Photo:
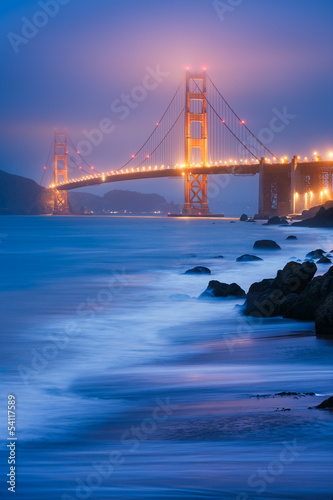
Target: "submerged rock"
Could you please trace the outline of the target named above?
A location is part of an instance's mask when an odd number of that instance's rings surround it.
[[[266,224],[269,225],[278,225],[282,224],[284,225],[289,223],[285,217],[273,216],[274,217],[269,218]]]
[[[323,401],[320,405],[316,406],[317,409],[333,409],[333,397],[331,397]]]
[[[185,294],[172,294],[174,295],[170,295],[169,298],[170,300],[179,301],[185,301],[190,299],[191,297],[189,295]]]
[[[220,297],[225,298],[231,296],[239,298],[245,297],[245,292],[238,284],[234,283],[228,284],[220,282],[216,280],[210,281],[206,290],[201,294],[199,298],[216,297]]]
[[[306,285],[306,287],[295,297],[287,297],[285,303],[283,303],[281,310],[284,318],[288,318],[300,320],[315,321],[317,310],[322,306],[324,307],[326,299],[333,291],[333,265],[324,275],[316,277]],[[326,331],[324,325],[328,319],[324,319],[327,315],[324,308],[318,319],[318,330]],[[306,262],[307,266],[316,266],[314,263]]]
[[[333,338],[333,291],[327,297],[322,305],[321,304],[315,312],[315,320],[316,336],[329,337]]]
[[[254,255],[246,254],[244,254],[236,259],[236,262],[243,262],[258,261],[262,261],[263,259]]]
[[[309,262],[305,262],[301,264],[291,261],[283,269],[278,271],[275,279],[265,279],[260,282],[253,283],[250,288],[246,297],[246,301],[244,310],[244,314],[259,317],[272,317],[282,315],[281,306],[286,300],[290,308],[298,298],[298,296],[307,286],[312,279],[317,269],[316,264]]]
[[[319,259],[322,257],[325,252],[321,249],[316,249],[316,250],[309,252],[306,256],[306,258]]]
[[[211,272],[209,268],[202,266],[197,266],[193,268],[186,271],[185,274],[211,274]]]
[[[298,239],[297,236],[293,235],[289,235],[286,239],[287,240],[297,240]]]
[[[271,240],[257,240],[254,244],[253,248],[256,249],[260,249],[277,250],[281,250],[281,248],[275,241]]]
[[[329,264],[333,262],[326,256],[322,256],[318,261],[317,263],[320,264]]]

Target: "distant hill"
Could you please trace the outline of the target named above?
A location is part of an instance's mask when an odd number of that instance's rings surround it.
[[[83,213],[87,212],[100,213],[109,213],[113,212],[121,213],[146,214],[159,213],[164,214],[178,211],[178,207],[173,202],[168,203],[165,198],[157,194],[145,194],[134,191],[113,190],[102,196],[81,192],[69,191],[69,204],[73,213]],[[0,170],[0,214],[17,215],[28,215],[51,214],[53,209],[53,195],[52,190],[44,188],[39,185],[33,180],[20,176],[10,174]]]
[[[0,171],[0,214],[17,215],[29,215],[48,214],[52,212],[53,195],[51,190],[41,187],[33,180],[23,177],[7,173],[1,170]]]
[[[178,207],[173,202],[168,203],[164,197],[157,194],[144,194],[136,191],[120,190],[113,190],[108,192],[103,196],[99,196],[92,194],[73,191],[69,192],[69,201],[72,208],[75,212],[84,212],[91,211],[95,213],[109,213],[111,212],[141,214],[146,213],[160,213],[165,214],[169,212],[174,212],[178,211]]]

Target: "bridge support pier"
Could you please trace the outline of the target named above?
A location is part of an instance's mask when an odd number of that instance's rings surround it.
[[[54,185],[57,186],[58,184],[67,183],[68,181],[68,162],[67,139],[66,133],[55,133],[54,150]],[[67,190],[57,190],[55,186],[54,193],[54,206],[53,215],[68,215],[69,213],[68,194]]]
[[[289,163],[274,165],[268,164],[265,162],[265,158],[261,158],[259,170],[259,216],[264,217],[281,216],[290,214],[294,208],[292,204],[293,200],[293,166]]]
[[[187,72],[186,77],[186,96],[185,119],[185,203],[183,209],[183,215],[205,215],[209,214],[209,209],[207,199],[207,174],[195,174],[195,166],[191,172],[192,154],[193,149],[199,150],[201,155],[200,162],[203,165],[207,165],[207,150],[208,146],[207,137],[207,119],[206,76],[206,72],[198,73]]]

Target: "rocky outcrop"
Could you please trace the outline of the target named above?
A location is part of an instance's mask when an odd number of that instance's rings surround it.
[[[246,301],[243,312],[246,315],[261,317],[272,317],[282,315],[282,305],[285,301],[290,307],[295,301],[300,293],[303,292],[311,281],[317,269],[316,265],[311,262],[305,262],[301,264],[292,261],[287,264],[284,269],[279,271],[274,279],[265,279],[260,282],[253,283],[250,288],[246,297]]]
[[[254,255],[246,254],[244,254],[236,259],[236,262],[245,262],[258,261],[262,261],[263,259]]]
[[[315,321],[317,312],[321,309],[320,318],[318,315],[318,329],[322,324],[322,329],[324,332],[325,318],[325,312],[327,307],[326,300],[333,291],[333,265],[326,274],[316,277],[308,283],[304,289],[295,297],[287,297],[286,302],[282,304],[281,311],[283,317],[300,320]],[[315,263],[307,262],[304,264],[306,264],[316,267]]]
[[[193,268],[186,271],[185,274],[207,274],[211,274],[211,272],[209,268],[202,266],[197,266]]]
[[[333,227],[333,207],[326,209],[322,206],[315,216],[292,224],[293,226],[316,227]]]
[[[240,218],[240,221],[247,221],[248,220],[248,216],[246,214],[242,214]]]
[[[276,250],[281,250],[281,248],[275,241],[271,240],[257,240],[254,244],[253,248],[256,249]]]
[[[230,296],[240,298],[245,297],[245,292],[238,284],[234,283],[229,284],[218,282],[220,281],[215,280],[210,281],[206,290],[201,294],[199,298],[208,298],[212,297],[225,298]]]
[[[323,401],[320,405],[316,406],[317,409],[333,409],[333,397],[331,397]]]
[[[329,337],[333,338],[333,291],[327,297],[323,303],[315,312],[315,324],[316,332],[317,336],[325,337]]]
[[[293,235],[289,235],[286,239],[287,240],[297,240],[298,239],[297,236]]]

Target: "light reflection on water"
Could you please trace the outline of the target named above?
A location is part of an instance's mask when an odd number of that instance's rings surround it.
[[[291,258],[303,259],[308,251],[321,247],[329,251],[333,245],[330,231],[297,229],[298,241],[290,243],[284,239],[296,229],[216,221],[122,218],[75,218],[1,217],[1,231],[8,235],[0,245],[2,326],[5,334],[1,339],[1,369],[3,394],[13,392],[17,394],[20,450],[19,466],[21,486],[16,498],[55,499],[67,492],[75,498],[76,478],[85,480],[94,462],[105,462],[109,450],[119,450],[124,461],[88,498],[235,498],[244,491],[249,498],[331,499],[330,468],[333,456],[330,443],[333,427],[333,414],[308,409],[332,393],[333,342],[315,339],[313,324],[274,319],[257,324],[241,317],[238,308],[242,300],[197,300],[210,279],[237,283],[246,290],[254,280],[270,277]],[[278,456],[284,441],[295,439],[305,448],[301,454],[259,494],[248,482],[249,476]],[[169,401],[172,407],[166,418],[144,434],[135,452],[122,436],[153,418],[158,401]],[[255,252],[265,260],[253,263],[235,263],[236,256],[252,252],[253,241],[274,238],[283,247],[279,253]],[[212,270],[212,276],[186,276],[183,271],[195,265],[206,265]],[[272,397],[281,391],[321,394],[313,396]],[[188,294],[189,300],[168,299],[176,294]],[[2,459],[1,471],[7,471]],[[35,487],[39,477],[43,482]]]

